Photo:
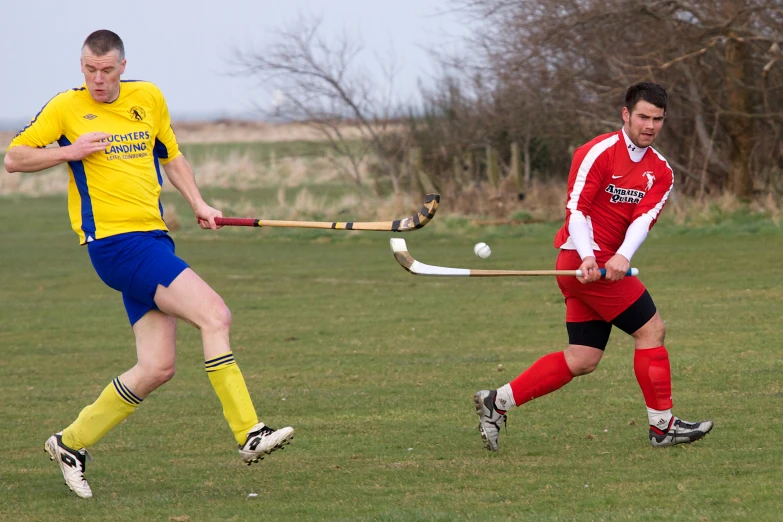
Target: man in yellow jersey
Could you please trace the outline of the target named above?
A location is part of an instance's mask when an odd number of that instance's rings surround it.
[[[163,181],[160,166],[189,203],[202,229],[216,230],[215,219],[223,214],[203,201],[190,166],[178,148],[164,97],[156,86],[149,82],[120,80],[126,65],[123,42],[118,35],[105,29],[89,34],[82,47],[81,64],[85,85],[57,94],[13,140],[3,161],[8,172],[35,172],[66,162],[69,169],[68,209],[72,226],[87,249],[96,272],[107,285],[121,292],[136,341],[138,359],[136,365],[112,381],[94,403],[84,408],[71,425],[47,439],[44,449],[58,462],[68,487],[83,499],[93,495],[84,475],[87,449],[135,410],[145,397],[174,376],[177,319],[182,319],[200,329],[207,373],[223,408],[223,413],[238,443],[240,456],[248,465],[290,442],[295,432],[290,426],[275,431],[259,421],[241,373],[233,357],[229,341],[231,314],[221,297],[174,253],[174,244],[164,223],[160,195]],[[43,148],[57,140],[60,148]]]

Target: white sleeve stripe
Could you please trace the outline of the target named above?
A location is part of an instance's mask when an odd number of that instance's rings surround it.
[[[571,213],[573,217],[584,219],[582,212],[577,210],[580,196],[585,185],[587,176],[594,163],[600,155],[608,149],[615,145],[620,138],[618,134],[615,134],[610,137],[602,141],[597,143],[591,148],[582,161],[577,172],[576,179],[566,207]]]
[[[667,160],[661,155],[658,151],[651,147],[654,153],[665,163],[667,167],[672,173],[672,181],[670,187],[664,195],[659,203],[649,211],[646,214],[653,220],[657,219],[664,205],[667,200],[670,193],[673,188],[674,182],[674,178],[673,171]]]

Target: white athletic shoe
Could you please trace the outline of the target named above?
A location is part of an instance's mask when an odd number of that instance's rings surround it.
[[[283,449],[294,437],[294,429],[291,427],[285,427],[278,430],[275,430],[267,426],[263,422],[254,426],[248,431],[247,438],[244,444],[239,446],[239,453],[243,460],[248,466],[263,459],[264,455],[271,454],[274,450]]]
[[[84,477],[84,473],[86,466],[86,460],[91,458],[84,447],[79,450],[74,450],[65,446],[62,442],[62,432],[58,432],[50,437],[45,444],[45,451],[49,453],[51,460],[56,460],[61,470],[67,486],[78,496],[82,498],[91,498],[93,495],[89,485]]]
[[[662,430],[650,425],[649,436],[652,447],[666,447],[684,443],[689,444],[698,440],[706,436],[713,429],[713,422],[709,420],[692,423],[685,421],[676,417],[672,417],[666,430]]]
[[[486,448],[491,451],[499,451],[498,440],[501,422],[505,424],[507,419],[506,415],[499,412],[495,406],[496,390],[481,390],[474,395],[474,405],[479,418],[479,423],[478,427]]]

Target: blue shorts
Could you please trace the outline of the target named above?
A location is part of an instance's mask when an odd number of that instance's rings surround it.
[[[132,326],[149,311],[158,309],[154,299],[158,285],[169,286],[174,279],[188,267],[187,263],[176,256],[174,243],[170,236],[164,231],[126,233],[108,237],[88,243],[88,250],[92,264],[102,281],[110,287],[121,292],[128,317]]]

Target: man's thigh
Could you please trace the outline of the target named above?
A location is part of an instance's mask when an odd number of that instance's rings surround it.
[[[199,276],[192,269],[188,268],[181,273],[167,286],[159,286],[155,295],[155,303],[160,310],[166,313],[183,319],[195,325],[201,325],[211,320],[215,314],[221,313],[225,309],[225,305],[221,297]]]
[[[129,320],[132,326],[149,311],[157,309],[154,298],[159,285],[167,286],[189,265],[175,255],[174,242],[164,231],[124,234],[103,239],[89,244],[89,254],[94,267],[100,278],[110,287],[121,292]]]

